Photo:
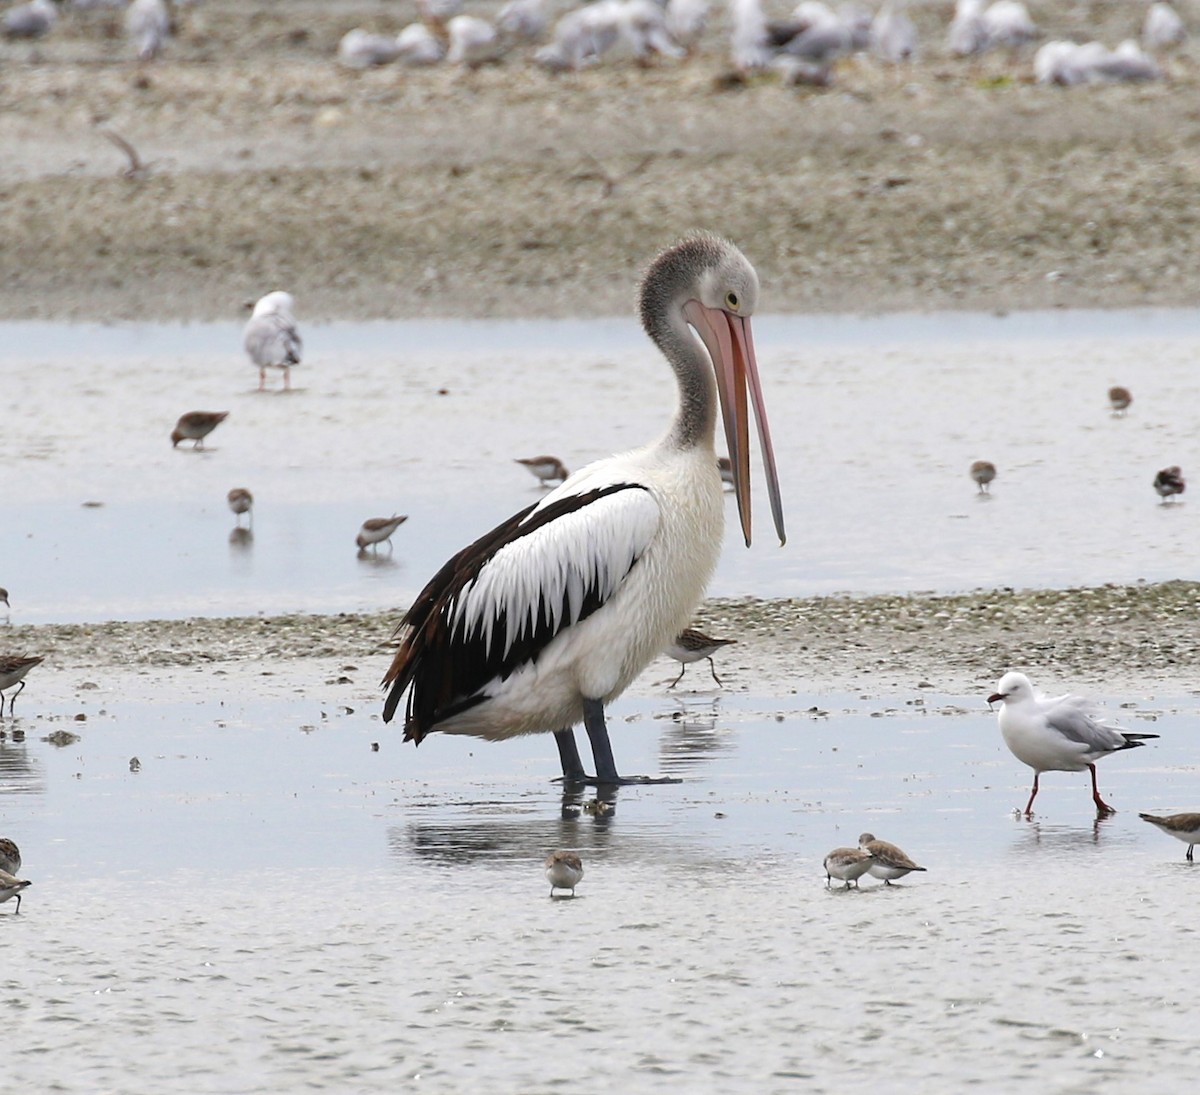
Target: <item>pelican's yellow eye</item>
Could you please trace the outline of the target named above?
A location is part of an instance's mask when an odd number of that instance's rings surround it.
[[[738,294],[733,291],[729,291],[726,296],[725,300],[727,307],[731,310],[736,312],[739,308],[740,304],[740,300]]]

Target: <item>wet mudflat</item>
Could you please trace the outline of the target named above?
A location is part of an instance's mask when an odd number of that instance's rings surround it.
[[[279,665],[251,692],[249,672],[117,671],[66,698],[23,697],[0,748],[6,829],[24,848],[30,888],[20,917],[0,907],[10,1011],[8,1072],[15,1085],[37,1090],[220,1091],[293,1087],[444,1090],[470,1083],[504,1091],[552,1090],[609,1081],[648,1091],[670,1076],[714,1076],[730,1091],[863,1090],[914,1083],[1051,1091],[1139,1091],[1148,1069],[1184,1070],[1193,1050],[1188,1018],[1173,1004],[1189,992],[1188,923],[1200,877],[1183,860],[1184,847],[1136,819],[1136,811],[1194,809],[1196,698],[1164,698],[1119,712],[1129,726],[1163,735],[1153,746],[1101,762],[1101,786],[1120,813],[1097,823],[1083,775],[1047,775],[1033,821],[1011,816],[1027,795],[1028,774],[1002,747],[993,717],[975,698],[916,692],[887,702],[851,696],[655,693],[620,703],[614,719],[614,745],[624,770],[676,774],[680,785],[622,790],[606,805],[548,782],[556,761],[550,740],[537,736],[498,746],[434,736],[415,751],[379,722],[366,684],[335,686]],[[866,828],[901,845],[928,870],[889,888],[869,879],[859,892],[825,888],[821,858]],[[548,850],[577,848],[587,871],[574,899],[549,899],[539,863]],[[41,739],[64,729],[80,737],[60,746]]]

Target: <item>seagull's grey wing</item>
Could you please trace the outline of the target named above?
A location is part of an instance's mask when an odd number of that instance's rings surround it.
[[[1091,752],[1110,752],[1121,748],[1126,740],[1122,732],[1105,724],[1095,716],[1086,701],[1078,697],[1065,696],[1046,712],[1047,726],[1067,739],[1088,747]]]
[[[269,314],[252,318],[246,326],[244,337],[245,350],[255,364],[261,366],[273,366],[299,364],[302,345],[294,324],[284,317]]]

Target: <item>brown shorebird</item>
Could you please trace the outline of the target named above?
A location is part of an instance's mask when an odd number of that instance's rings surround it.
[[[33,884],[29,881],[20,880],[8,871],[0,870],[0,905],[15,897],[17,902],[16,913],[20,913],[21,891]]]
[[[1179,465],[1175,465],[1160,470],[1156,475],[1153,481],[1154,488],[1165,504],[1174,496],[1183,494],[1187,487]]]
[[[15,842],[8,838],[0,838],[0,869],[13,874],[19,872],[22,863],[20,852]]]
[[[1200,813],[1183,813],[1165,816],[1158,816],[1140,812],[1139,818],[1154,825],[1164,832],[1188,844],[1185,858],[1189,861],[1193,861],[1193,846],[1200,842]]]
[[[1128,388],[1121,386],[1112,386],[1108,391],[1108,397],[1111,409],[1114,415],[1123,415],[1134,400]]]
[[[976,484],[980,493],[989,493],[989,485],[996,478],[997,472],[994,464],[985,460],[976,460],[970,465],[969,475]]]
[[[373,551],[377,551],[377,545],[381,542],[387,542],[391,550],[390,538],[399,526],[407,520],[407,515],[394,515],[388,518],[374,518],[365,520],[356,538],[356,543],[360,550],[365,550],[367,546],[371,545]]]
[[[717,461],[718,470],[722,481],[723,488],[733,489],[734,485],[734,475],[731,460],[727,457],[719,457]]]
[[[557,850],[550,854],[545,861],[545,876],[551,887],[550,893],[553,897],[556,889],[570,890],[573,897],[575,887],[584,876],[582,861],[577,853],[564,850]]]
[[[883,879],[885,885],[890,885],[892,879],[900,878],[914,871],[924,872],[926,868],[918,866],[897,846],[888,842],[876,839],[870,832],[861,834],[859,841],[860,849],[871,854],[874,858],[868,869],[872,876]]]
[[[252,512],[253,496],[247,488],[233,488],[228,492],[227,501],[230,509],[237,517],[239,528],[241,515],[249,513],[248,521],[252,526],[253,518]]]
[[[720,686],[722,683],[716,675],[712,655],[724,646],[736,643],[734,639],[720,639],[709,637],[695,628],[687,628],[672,640],[665,649],[664,653],[681,663],[681,672],[669,687],[673,688],[682,678],[688,664],[707,658],[714,681]]]
[[[43,662],[44,658],[40,656],[0,656],[0,717],[3,717],[3,692],[14,685],[19,685],[9,700],[10,715],[12,715],[16,697],[25,687],[24,676],[34,667]]]
[[[831,884],[833,876],[845,882],[847,890],[852,882],[858,887],[858,879],[869,870],[875,861],[874,855],[860,848],[835,848],[825,858],[823,862],[827,877],[827,889]]]
[[[171,435],[172,447],[177,446],[180,441],[187,439],[194,440],[194,450],[203,450],[203,439],[217,427],[227,416],[229,412],[216,412],[194,411],[185,414],[180,417]]]
[[[529,458],[519,458],[514,461],[524,466],[538,479],[541,485],[546,486],[550,481],[555,480],[562,482],[568,478],[570,473],[561,460],[556,457],[548,455],[542,455]]]

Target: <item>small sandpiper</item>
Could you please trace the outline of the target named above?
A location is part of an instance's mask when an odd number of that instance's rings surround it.
[[[388,518],[374,518],[364,521],[356,538],[356,543],[360,550],[365,550],[367,546],[371,545],[373,551],[377,551],[377,545],[382,542],[387,542],[391,550],[390,538],[399,526],[407,520],[407,515],[394,515]]]
[[[180,417],[171,435],[172,446],[176,447],[182,440],[189,439],[194,441],[193,450],[200,450],[204,448],[203,439],[210,433],[227,417],[229,412],[192,411],[185,414]]]
[[[1108,389],[1108,398],[1113,415],[1122,416],[1132,403],[1133,398],[1128,388],[1121,386],[1113,386]]]
[[[1185,858],[1189,862],[1193,861],[1193,846],[1200,842],[1200,813],[1183,813],[1165,816],[1158,816],[1140,812],[1139,818],[1154,825],[1164,832],[1188,844]]]
[[[22,863],[19,849],[15,842],[8,838],[0,838],[0,869],[13,874],[19,872]]]
[[[980,493],[990,493],[989,485],[997,476],[995,465],[989,461],[983,460],[976,460],[971,465],[969,470],[970,478],[976,483]]]
[[[1164,503],[1168,501],[1175,496],[1184,493],[1186,486],[1180,466],[1176,465],[1161,469],[1156,475],[1153,481],[1154,488]]]
[[[831,884],[832,877],[845,881],[845,888],[849,889],[852,881],[858,889],[858,879],[870,869],[875,860],[874,854],[860,849],[843,847],[834,849],[823,860],[827,876],[827,889]]]
[[[237,517],[238,527],[241,527],[241,515],[249,513],[248,521],[252,526],[253,518],[252,512],[253,496],[247,488],[232,488],[228,493],[227,500],[230,509]]]
[[[570,473],[561,460],[551,455],[542,455],[529,458],[519,458],[514,461],[524,466],[545,486],[552,480],[565,481]]]
[[[723,488],[734,489],[735,485],[734,473],[730,459],[727,457],[719,457],[717,461],[718,470],[723,484]]]
[[[16,697],[25,687],[24,676],[34,667],[43,662],[44,658],[40,656],[0,656],[0,717],[3,717],[3,692],[14,685],[20,685],[10,698],[10,715],[12,715]]]
[[[549,855],[545,861],[545,876],[551,887],[550,896],[554,896],[556,889],[568,889],[573,897],[575,888],[584,876],[582,861],[577,853],[564,850],[556,850]]]
[[[0,905],[15,897],[17,902],[16,913],[20,913],[21,891],[33,884],[29,881],[20,880],[8,871],[0,869]]]
[[[890,885],[892,879],[896,879],[915,871],[924,872],[926,868],[918,866],[898,847],[893,844],[877,839],[870,833],[863,833],[859,839],[859,848],[872,854],[874,860],[868,870],[872,876],[882,879],[886,885]]]
[[[716,674],[712,656],[724,646],[736,643],[736,640],[713,638],[693,628],[686,628],[666,648],[664,653],[681,663],[681,672],[669,687],[674,688],[682,678],[688,664],[707,658],[714,681],[721,687],[722,683]]]

